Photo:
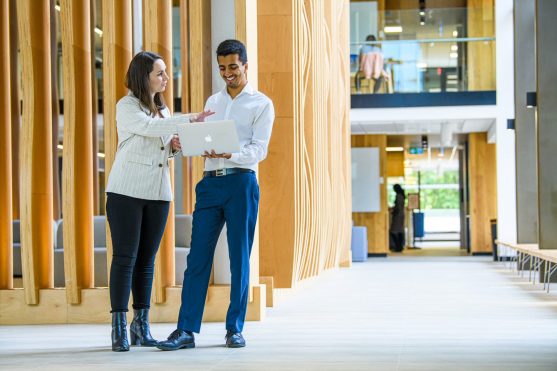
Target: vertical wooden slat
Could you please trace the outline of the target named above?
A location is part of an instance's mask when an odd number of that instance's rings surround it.
[[[144,17],[143,21],[144,29],[144,40],[145,50],[154,52],[160,55],[166,64],[166,71],[170,79],[163,94],[167,105],[172,113],[173,111],[173,93],[172,26],[172,0],[143,0]],[[154,295],[154,301],[162,304],[165,300],[165,288],[175,284],[175,265],[174,202],[171,202],[170,208],[165,230],[155,262]],[[172,188],[174,188],[174,161],[169,162],[169,170],[171,174],[171,180]]]
[[[125,75],[132,57],[132,5],[131,0],[103,0],[102,6],[103,30],[103,110],[105,165],[105,187],[115,157],[118,141],[116,126],[116,117],[115,113],[117,101],[128,93],[125,84]],[[112,247],[110,231],[107,223],[106,233],[107,239],[107,271],[109,278],[112,256]]]
[[[56,0],[49,0],[50,6],[50,36],[51,58],[51,81],[52,123],[52,142],[51,146],[52,154],[52,171],[53,193],[53,219],[57,220],[61,218],[61,200],[59,174],[58,150],[59,118],[59,111],[58,82],[57,64],[58,56],[58,47],[56,17],[56,10],[55,8]]]
[[[19,76],[18,69],[18,28],[17,7],[16,0],[9,0],[9,30],[10,64],[10,75],[11,117],[12,172],[12,211],[13,219],[20,219],[20,210],[19,206],[20,202],[19,175],[19,146],[20,126],[21,122],[20,115]]]
[[[181,102],[181,109],[183,113],[191,112],[190,95],[189,57],[189,0],[180,0],[180,29],[181,77],[181,89],[182,93]],[[183,212],[186,214],[193,214],[192,183],[192,159],[189,157],[183,157],[181,163],[182,169],[182,188]]]
[[[67,298],[69,303],[76,304],[80,302],[80,289],[94,287],[93,248],[93,185],[92,142],[91,61],[90,16],[90,0],[61,0],[62,45],[63,49],[64,113],[63,188],[63,204],[64,226],[63,230],[64,250],[64,267]]]
[[[102,0],[91,0],[90,5],[90,31],[89,29],[91,48],[91,84],[92,92],[91,96],[92,108],[91,112],[92,116],[92,156],[93,163],[92,167],[93,181],[93,211],[94,215],[100,215],[99,190],[99,159],[98,155],[99,149],[98,126],[98,85],[96,73],[96,46],[95,42],[97,35],[95,32],[95,28],[97,25],[97,19],[96,4]]]
[[[0,104],[3,108],[0,114],[0,205],[3,205],[0,209],[0,289],[9,289],[13,288],[13,247],[12,218],[12,175],[11,140],[10,79],[5,79],[0,88]],[[5,76],[10,76],[10,56],[9,33],[9,0],[0,0],[0,75]]]
[[[49,39],[50,19],[48,2],[37,2],[30,0],[19,0],[17,5],[22,71],[22,84],[23,104],[21,141],[22,145],[20,162],[21,178],[26,180],[21,183],[21,230],[23,282],[27,304],[35,304],[39,303],[38,288],[53,288],[53,261],[52,190],[51,112],[50,85],[50,44]]]
[[[207,99],[212,93],[212,58],[214,58],[211,49],[211,2],[203,0],[189,0],[189,36],[190,56],[189,60],[190,102],[190,106],[191,112],[201,112],[204,108],[205,103]],[[194,187],[202,177],[204,166],[204,160],[198,156],[191,159],[191,181],[189,189],[191,195],[192,211],[195,204],[195,192]]]

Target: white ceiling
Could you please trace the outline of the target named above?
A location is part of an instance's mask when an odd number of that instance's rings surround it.
[[[433,120],[429,119],[425,120],[381,120],[351,121],[351,134],[385,134],[394,135],[441,134],[441,128],[446,125],[451,127],[451,131],[455,134],[478,132],[487,132],[495,120],[490,117],[485,119],[459,119]]]
[[[350,109],[351,134],[385,134],[394,135],[441,134],[442,127],[454,134],[462,134],[474,132],[487,132],[494,123],[497,116],[497,105],[489,106],[460,106],[426,107],[382,108]]]

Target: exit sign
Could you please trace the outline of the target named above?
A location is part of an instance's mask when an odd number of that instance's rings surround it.
[[[408,151],[410,155],[411,154],[414,155],[418,155],[423,154],[424,151],[423,148],[419,147],[410,147]]]

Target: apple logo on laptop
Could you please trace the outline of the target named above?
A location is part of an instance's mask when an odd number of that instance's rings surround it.
[[[212,137],[209,135],[208,135],[203,139],[205,139],[205,143],[206,141],[207,143],[212,142]]]

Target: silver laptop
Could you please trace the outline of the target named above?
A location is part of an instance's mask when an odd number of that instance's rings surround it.
[[[233,120],[224,120],[220,121],[211,121],[196,123],[177,124],[177,128],[182,150],[183,157],[190,156],[198,156],[203,155],[205,151],[210,152],[213,150],[218,154],[223,153],[231,153],[240,152],[240,146],[235,124]]]

